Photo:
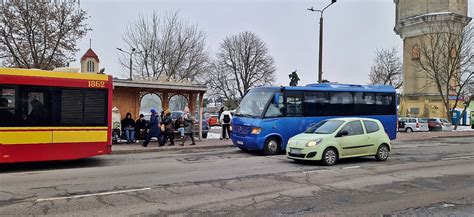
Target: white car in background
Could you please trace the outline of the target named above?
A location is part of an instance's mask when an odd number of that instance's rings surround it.
[[[429,131],[428,120],[427,118],[404,117],[403,117],[399,118],[399,126],[398,130],[401,131],[410,133],[411,132],[425,132]]]

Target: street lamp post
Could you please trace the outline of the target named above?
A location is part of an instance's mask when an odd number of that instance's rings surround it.
[[[335,3],[336,3],[337,0],[331,0],[331,3],[325,7],[321,10],[317,10],[312,7],[306,10],[308,10],[314,12],[319,12],[320,14],[320,23],[319,42],[319,58],[318,77],[318,82],[321,83],[322,83],[322,65],[323,47],[323,15],[325,10],[330,6]]]
[[[130,53],[129,51],[126,51],[120,48],[115,48],[118,50],[122,52],[130,55],[129,64],[130,75],[129,80],[132,80],[132,71],[133,59],[133,55],[136,50],[135,48],[131,48],[131,49]]]

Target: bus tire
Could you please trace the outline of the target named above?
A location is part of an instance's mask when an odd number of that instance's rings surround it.
[[[276,155],[280,153],[281,149],[281,141],[279,138],[275,137],[270,137],[270,138],[266,140],[263,150],[264,155]]]

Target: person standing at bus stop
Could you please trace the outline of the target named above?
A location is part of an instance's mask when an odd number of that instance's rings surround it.
[[[230,138],[230,124],[232,119],[232,115],[229,110],[224,110],[226,111],[223,111],[220,117],[220,121],[222,126],[222,135],[220,139],[228,139]],[[228,135],[228,138],[227,137]]]
[[[159,142],[160,135],[160,131],[159,127],[160,119],[155,109],[151,109],[150,112],[151,112],[150,121],[148,125],[148,133],[143,144],[142,145],[143,147],[147,147],[152,137],[157,137]]]
[[[191,142],[193,142],[189,145],[196,145],[194,137],[194,131],[193,131],[195,120],[194,116],[190,114],[190,111],[188,107],[187,106],[184,110],[183,121],[184,119],[184,125],[185,135],[181,144],[181,146],[184,146],[186,140],[189,136],[191,138]]]

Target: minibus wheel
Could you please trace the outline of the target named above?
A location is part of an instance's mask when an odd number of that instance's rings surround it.
[[[264,155],[276,155],[280,153],[281,148],[280,139],[279,139],[275,137],[272,137],[268,139],[267,140],[265,143],[264,150],[263,148]]]

